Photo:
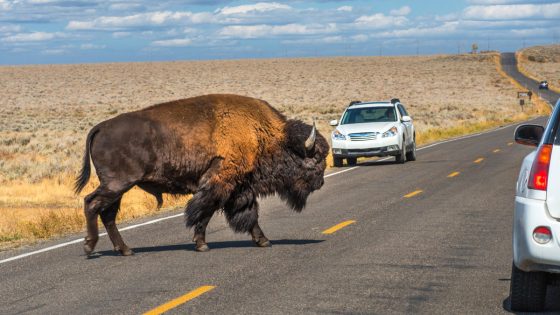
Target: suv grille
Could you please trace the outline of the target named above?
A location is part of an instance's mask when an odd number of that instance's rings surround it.
[[[378,133],[376,132],[367,132],[365,133],[352,133],[348,135],[351,141],[361,141],[376,140],[377,138]]]

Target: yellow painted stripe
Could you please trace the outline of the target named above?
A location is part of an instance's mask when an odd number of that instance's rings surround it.
[[[485,159],[483,158],[479,158],[475,160],[474,163],[479,163],[483,161]]]
[[[506,145],[511,146],[515,143],[511,142],[510,142]]]
[[[355,220],[347,220],[329,228],[323,231],[322,234],[331,234],[343,228],[356,222]]]
[[[406,195],[404,195],[404,198],[410,198],[415,196],[423,192],[423,190],[417,190],[415,191],[414,191]]]
[[[492,151],[494,152],[492,153],[497,153],[501,151],[500,149],[496,149]]]
[[[213,290],[216,286],[202,286],[186,294],[168,302],[157,307],[143,314],[145,315],[157,315],[162,314],[201,295],[209,291]]]
[[[450,173],[450,174],[446,177],[451,178],[458,176],[460,173],[461,172],[456,172],[458,171]]]

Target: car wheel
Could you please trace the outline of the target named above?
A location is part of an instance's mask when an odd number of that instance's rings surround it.
[[[416,146],[415,139],[412,144],[412,149],[410,151],[406,153],[406,160],[409,161],[416,161]]]
[[[534,312],[538,312],[543,310],[545,305],[547,286],[547,274],[543,272],[525,272],[516,267],[515,264],[512,264],[512,269],[510,289],[510,294],[511,308],[513,311]]]
[[[347,158],[346,161],[347,159],[347,163],[349,166],[353,166],[356,165],[357,161],[357,158]]]
[[[342,167],[343,163],[343,159],[341,158],[333,157],[333,163],[334,167]]]
[[[406,162],[406,151],[405,140],[403,139],[402,145],[401,152],[395,156],[395,161],[398,163],[402,164]]]

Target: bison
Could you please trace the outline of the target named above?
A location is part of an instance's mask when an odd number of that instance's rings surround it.
[[[265,101],[237,95],[218,94],[201,96],[159,104],[137,111],[125,113],[100,123],[91,129],[87,136],[82,168],[75,185],[75,192],[79,193],[87,183],[91,173],[90,159],[93,163],[100,183],[96,190],[84,198],[84,209],[87,226],[84,250],[87,255],[92,253],[98,240],[98,216],[100,216],[116,251],[126,256],[133,254],[132,250],[125,244],[115,224],[115,220],[123,194],[136,185],[156,197],[161,207],[161,193],[178,194],[194,194],[185,209],[186,227],[195,229],[193,239],[197,251],[209,251],[205,236],[205,230],[215,211],[222,210],[230,226],[237,232],[249,232],[256,245],[264,248],[271,245],[258,223],[258,197],[277,194],[294,210],[299,212],[304,208],[309,195],[322,187],[327,155],[329,147],[326,139],[317,132],[315,127],[293,119],[287,119]]]

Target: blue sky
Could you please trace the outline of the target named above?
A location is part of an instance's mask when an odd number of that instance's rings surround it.
[[[546,44],[560,41],[560,1],[525,0],[400,1],[344,1],[328,0],[306,1],[296,0],[288,1],[164,0],[160,1],[130,0],[0,0],[0,64],[29,64],[218,59],[359,55],[406,55],[466,52],[474,42],[482,49],[511,51],[527,45]]]

